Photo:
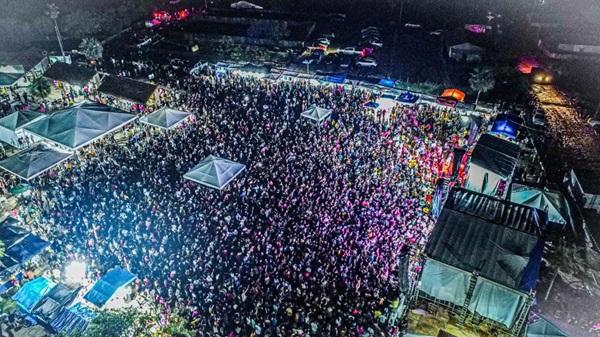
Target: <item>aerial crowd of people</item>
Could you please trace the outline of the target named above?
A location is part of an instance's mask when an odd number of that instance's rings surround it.
[[[88,261],[95,279],[117,264],[137,274],[136,292],[146,294],[163,308],[165,315],[175,312],[188,318],[199,336],[393,336],[398,333],[400,253],[411,252],[411,273],[421,268],[416,257],[426,241],[434,223],[430,214],[432,189],[457,141],[464,139],[466,131],[457,119],[443,109],[428,105],[398,106],[384,118],[368,112],[362,106],[372,94],[364,90],[330,85],[314,85],[304,81],[273,81],[235,75],[218,76],[209,68],[199,76],[165,78],[165,83],[176,93],[168,106],[193,113],[193,118],[175,130],[161,131],[137,124],[126,129],[127,138],[118,142],[109,137],[87,147],[80,156],[36,180],[33,204],[41,210],[41,221],[56,253],[51,263],[58,268],[75,259]],[[210,154],[247,164],[247,170],[222,191],[213,190],[182,178],[185,172]],[[299,115],[312,105],[334,109],[332,117],[319,126],[309,123]]]

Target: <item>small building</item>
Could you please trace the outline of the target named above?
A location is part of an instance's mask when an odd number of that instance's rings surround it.
[[[600,39],[598,36],[599,30],[591,31],[583,31],[579,29],[575,31],[572,29],[562,27],[559,29],[553,28],[549,28],[541,31],[541,37],[538,41],[538,48],[548,57],[556,59],[585,59],[600,58]]]
[[[577,169],[572,169],[567,175],[566,180],[568,184],[568,187],[578,202],[584,209],[589,209],[600,213],[600,171]]]
[[[489,39],[489,34],[481,33],[476,33],[463,29],[458,29],[447,32],[445,36],[445,46],[449,58],[458,62],[481,62],[485,56],[486,49],[491,45]]]
[[[477,62],[481,62],[485,53],[485,49],[483,48],[468,42],[452,45],[448,47],[448,54],[449,58],[459,62],[464,61],[468,63]]]
[[[98,93],[100,102],[126,111],[136,111],[141,112],[145,111],[147,107],[153,106],[159,103],[161,94],[166,90],[156,84],[113,75],[106,75],[101,79],[101,83],[98,89]]]
[[[0,53],[0,87],[26,87],[35,79],[41,77],[50,65],[46,52],[38,48],[30,48],[24,51],[16,53]]]
[[[53,88],[65,94],[71,94],[74,96],[82,96],[86,92],[88,93],[94,90],[99,84],[99,76],[95,70],[89,68],[85,68],[74,64],[70,64],[62,62],[56,62],[45,72],[43,76],[53,82]]]

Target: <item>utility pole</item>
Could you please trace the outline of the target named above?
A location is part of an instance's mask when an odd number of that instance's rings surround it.
[[[58,27],[57,20],[60,14],[58,6],[53,3],[52,4],[48,4],[48,11],[46,11],[46,15],[47,15],[53,20],[55,31],[59,45],[62,57],[64,62],[66,57],[63,46],[62,41],[61,35]]]

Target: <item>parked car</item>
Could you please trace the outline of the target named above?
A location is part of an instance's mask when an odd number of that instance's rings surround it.
[[[377,67],[378,64],[377,63],[375,59],[370,57],[367,57],[360,59],[355,63],[358,65],[362,67]]]
[[[327,38],[320,38],[316,40],[316,44],[322,45],[325,46],[329,46],[331,43],[331,41]]]
[[[339,49],[338,52],[345,55],[357,55],[361,53],[361,49],[356,47],[344,47],[346,48]]]
[[[380,48],[383,46],[383,42],[379,39],[374,38],[370,39],[366,39],[362,41],[363,44],[367,44],[375,47]]]
[[[444,30],[439,29],[438,30],[432,31],[428,34],[435,36],[441,36],[441,35],[443,31]]]
[[[379,29],[378,28],[373,26],[368,26],[370,27],[367,27],[363,29],[361,29],[361,33],[363,34],[367,32],[379,32]]]
[[[421,24],[411,23],[406,23],[404,26],[408,28],[421,28],[422,26]]]
[[[538,112],[534,114],[532,120],[533,124],[537,125],[542,127],[546,125],[546,119],[544,114],[540,112]]]
[[[354,57],[353,57],[349,55],[342,55],[340,58],[339,68],[344,68],[346,69],[351,67],[354,60]]]

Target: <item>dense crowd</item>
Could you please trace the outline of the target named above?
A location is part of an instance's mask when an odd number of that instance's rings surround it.
[[[454,144],[465,133],[446,111],[428,106],[398,107],[384,117],[370,114],[361,107],[371,93],[332,86],[316,86],[303,82],[274,82],[237,76],[216,77],[212,70],[198,77],[181,78],[169,85],[178,92],[170,106],[194,112],[194,119],[174,131],[159,131],[139,124],[130,128],[124,143],[107,138],[89,147],[76,163],[69,163],[38,180],[35,202],[40,207],[56,252],[56,267],[71,259],[86,258],[98,276],[118,264],[137,274],[136,289],[154,298],[167,313],[176,311],[188,317],[199,336],[393,336],[398,332],[396,314],[398,307],[399,255],[406,250],[415,254],[422,248],[434,223],[429,214],[432,189]],[[183,174],[210,153],[247,164],[247,170],[222,191],[215,191],[183,179]],[[332,119],[319,127],[302,120],[300,113],[313,104],[334,109]],[[418,271],[419,263],[411,263],[411,268]]]

